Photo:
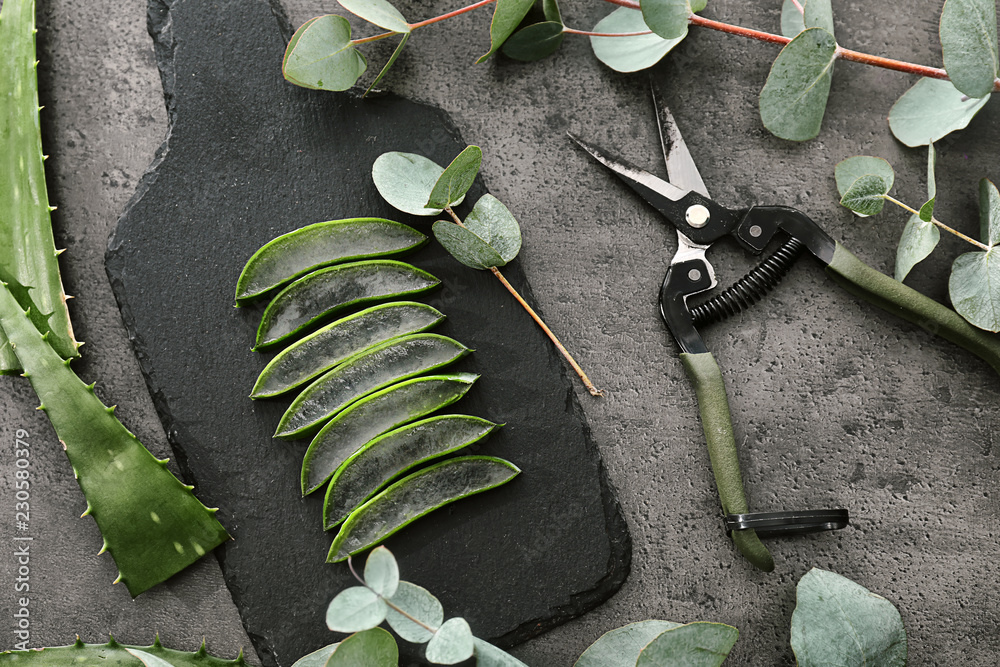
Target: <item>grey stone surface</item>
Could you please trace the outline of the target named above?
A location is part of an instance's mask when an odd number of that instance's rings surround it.
[[[796,580],[812,566],[833,569],[896,603],[908,628],[911,665],[994,665],[998,658],[998,457],[993,441],[999,379],[972,355],[850,297],[828,281],[816,265],[803,260],[765,305],[705,332],[727,380],[752,508],[759,510],[843,505],[852,511],[853,527],[835,534],[771,542],[778,563],[775,574],[756,573],[735,557],[721,530],[694,397],[655,309],[656,292],[674,242],[661,220],[563,139],[567,128],[619,151],[641,165],[660,167],[644,75],[618,75],[597,64],[585,39],[569,39],[555,58],[529,66],[500,59],[477,67],[472,61],[488,47],[484,9],[416,33],[384,86],[405,96],[439,105],[453,117],[465,138],[484,147],[486,184],[521,219],[525,241],[520,260],[548,322],[609,396],[600,400],[578,393],[621,500],[634,540],[633,571],[622,592],[601,608],[516,649],[529,665],[567,665],[603,631],[644,618],[723,621],[737,626],[742,634],[727,665],[794,664],[787,637]],[[46,131],[59,242],[69,248],[63,262],[86,357],[78,367],[144,442],[161,454],[167,445],[124,334],[101,264],[106,237],[163,135],[165,120],[141,2],[44,0],[40,36]],[[671,105],[713,195],[725,204],[776,203],[801,207],[870,265],[890,272],[904,212],[858,221],[838,205],[832,175],[834,163],[856,153],[880,154],[896,166],[899,198],[919,204],[923,197],[924,152],[902,148],[890,135],[883,118],[913,76],[839,62],[824,130],[816,141],[794,145],[768,136],[757,117],[756,98],[777,48],[699,28],[655,70],[672,83]],[[32,526],[39,533],[33,643],[65,643],[78,631],[91,640],[112,629],[130,641],[148,641],[156,628],[172,643],[190,646],[203,635],[223,654],[246,644],[215,564],[208,560],[160,590],[130,602],[124,589],[110,587],[113,564],[95,556],[100,540],[92,521],[75,519],[84,503],[26,384],[5,377],[0,380],[1,500],[10,509],[11,434],[23,427],[39,442]],[[844,46],[926,64],[941,63],[935,35],[940,2],[834,4],[838,35]],[[1000,115],[993,103],[966,130],[940,144],[938,216],[971,234],[977,231],[976,182],[982,176],[999,179],[994,147],[1000,142]],[[704,12],[709,17],[777,32],[779,4],[717,0]],[[965,247],[947,238],[910,284],[943,301],[950,262]],[[590,28],[610,7],[594,1],[562,8],[571,27]],[[720,248],[712,256],[724,282],[741,274],[748,260],[732,248]],[[293,24],[339,7],[333,0],[296,0],[287,4]],[[411,21],[454,9],[452,3],[399,2]],[[11,557],[0,557],[4,608],[11,599]],[[368,51],[374,71],[389,54],[384,42]],[[8,544],[11,516],[0,521],[0,537]],[[10,623],[1,622],[0,643],[9,644]]]

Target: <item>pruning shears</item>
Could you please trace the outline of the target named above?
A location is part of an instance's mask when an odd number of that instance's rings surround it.
[[[659,212],[677,231],[678,244],[660,289],[659,301],[662,318],[680,349],[680,359],[694,387],[726,526],[739,552],[755,566],[767,572],[774,569],[774,559],[758,537],[769,534],[785,535],[843,528],[849,523],[846,509],[749,513],[743,486],[727,396],[720,368],[698,331],[699,326],[720,321],[753,305],[775,287],[800,255],[809,253],[822,263],[828,276],[849,292],[969,350],[1000,372],[1000,339],[970,325],[954,311],[864,264],[801,211],[785,206],[756,206],[740,210],[730,209],[712,200],[673,118],[654,83],[653,96],[668,180],[662,179],[577,138],[569,136]],[[732,286],[697,306],[690,302],[691,297],[717,287],[715,271],[705,255],[713,243],[728,235],[749,252],[759,256],[773,240],[780,239],[782,245]]]

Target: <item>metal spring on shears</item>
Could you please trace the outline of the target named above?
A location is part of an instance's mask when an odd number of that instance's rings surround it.
[[[737,314],[753,305],[765,296],[781,281],[804,248],[804,244],[797,239],[791,238],[773,253],[726,290],[716,295],[704,303],[694,307],[691,312],[693,323],[697,326],[720,321]]]

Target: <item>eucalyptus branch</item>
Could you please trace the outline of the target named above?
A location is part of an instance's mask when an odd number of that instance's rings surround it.
[[[347,564],[351,573],[360,584],[376,595],[391,609],[431,633],[436,633],[438,629],[430,626],[424,623],[396,605],[390,600],[367,584],[362,576],[356,570],[353,565],[352,557],[348,555]]]
[[[493,266],[489,269],[525,310],[529,315],[548,337],[578,375],[590,394],[594,396],[603,396],[604,392],[596,387],[579,364],[535,311],[506,279],[497,267]],[[446,207],[445,210],[457,225],[464,228],[464,224],[451,207]]]
[[[931,216],[930,221],[938,227],[978,247],[984,251],[989,251],[990,247],[952,228]],[[919,212],[902,202],[888,195],[884,195],[884,199],[906,210],[911,213],[919,216]]]

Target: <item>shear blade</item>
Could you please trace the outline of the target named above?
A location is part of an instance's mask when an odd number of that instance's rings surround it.
[[[663,154],[670,182],[679,187],[694,191],[706,197],[711,198],[693,158],[667,105],[661,88],[651,76],[650,79],[651,94],[653,101]]]

